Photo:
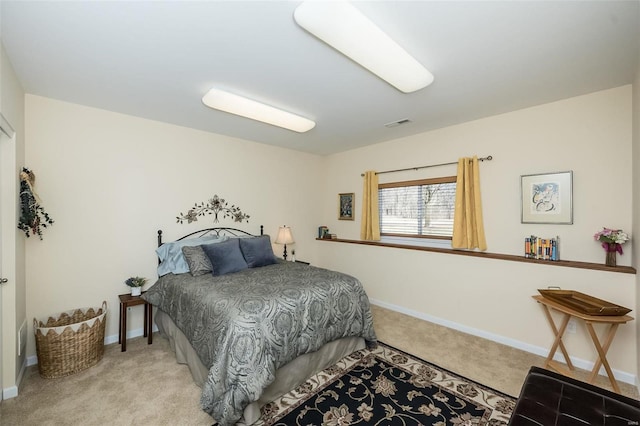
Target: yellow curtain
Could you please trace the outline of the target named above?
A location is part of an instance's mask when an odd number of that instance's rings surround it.
[[[454,221],[454,227],[452,239],[452,248],[472,249],[477,248],[483,251],[487,249],[484,231],[480,192],[478,159],[476,155],[472,158],[460,158],[458,162],[455,206]]]
[[[361,239],[365,240],[380,241],[380,234],[378,202],[378,177],[375,171],[366,171],[364,177],[363,200],[361,228]]]

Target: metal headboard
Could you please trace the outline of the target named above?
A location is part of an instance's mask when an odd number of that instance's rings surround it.
[[[234,236],[255,236],[255,235],[240,229],[224,227],[218,227],[214,228],[210,228],[199,230],[183,236],[174,241],[179,241],[187,238],[195,236],[197,238],[202,237],[206,235],[214,235],[219,236],[223,235]],[[163,231],[158,229],[157,234],[158,248],[163,244],[162,237]],[[262,224],[260,227],[260,235],[264,235],[264,228]]]

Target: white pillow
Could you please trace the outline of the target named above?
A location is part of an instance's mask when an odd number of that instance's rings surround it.
[[[210,244],[214,242],[221,242],[227,239],[226,237],[219,238],[218,236],[212,235],[202,237],[182,240],[166,243],[156,249],[156,253],[161,262],[157,268],[158,276],[162,276],[170,273],[177,274],[190,272],[182,251],[182,247],[187,246],[198,246],[206,243]]]

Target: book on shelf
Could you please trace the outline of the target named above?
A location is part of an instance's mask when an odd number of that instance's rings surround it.
[[[329,235],[329,231],[327,226],[319,226],[318,229],[318,238],[326,238],[327,235]]]
[[[559,235],[554,238],[546,239],[532,235],[529,237],[525,237],[524,248],[524,254],[525,258],[528,258],[542,260],[556,261],[560,260],[559,249]]]

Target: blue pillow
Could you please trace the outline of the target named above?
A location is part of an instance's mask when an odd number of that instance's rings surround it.
[[[272,247],[269,235],[263,235],[263,236],[251,238],[245,238],[239,239],[240,249],[249,268],[259,267],[277,263]]]
[[[177,274],[189,272],[189,268],[181,249],[185,246],[196,246],[201,245],[204,243],[210,243],[214,240],[218,240],[218,236],[206,236],[199,238],[187,239],[166,243],[156,249],[156,252],[161,262],[157,269],[158,276],[162,276],[171,273]]]
[[[211,263],[213,268],[213,275],[218,276],[240,271],[248,268],[247,262],[245,260],[240,249],[239,240],[236,238],[231,238],[219,244],[209,244],[201,246]]]

